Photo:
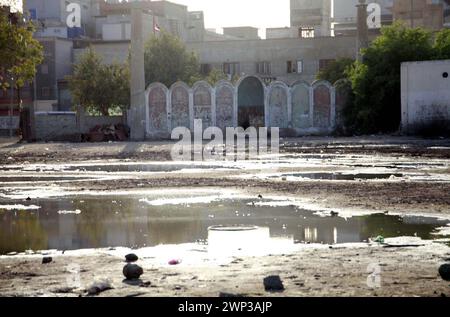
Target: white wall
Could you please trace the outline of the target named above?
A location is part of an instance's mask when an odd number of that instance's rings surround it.
[[[450,123],[450,60],[444,60],[440,61],[414,62],[402,63],[401,70],[402,123],[402,131],[405,133],[413,133],[415,129],[419,128],[424,125],[438,121],[442,122],[448,120]],[[447,78],[443,77],[447,74]]]

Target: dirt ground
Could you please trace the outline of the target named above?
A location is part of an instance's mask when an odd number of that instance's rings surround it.
[[[295,253],[282,256],[253,257],[234,259],[231,263],[220,266],[166,266],[144,261],[140,263],[145,271],[140,285],[129,285],[123,282],[122,269],[124,264],[122,258],[100,252],[90,256],[67,255],[55,256],[53,263],[41,265],[42,257],[5,256],[0,258],[0,296],[85,296],[84,288],[100,276],[110,279],[113,289],[103,292],[98,296],[219,296],[220,292],[251,296],[450,296],[450,285],[439,277],[438,271],[439,265],[450,260],[450,248],[440,242],[418,247],[384,248],[380,246],[361,245],[350,247],[310,247]],[[281,195],[301,198],[322,208],[416,214],[430,214],[450,218],[450,182],[422,182],[310,181],[299,182],[235,177],[253,172],[213,171],[209,173],[198,173],[159,175],[147,175],[123,179],[89,180],[83,182],[58,184],[66,191],[108,191],[121,189],[190,188],[214,187],[235,189],[262,195]],[[45,163],[49,164],[94,161],[145,161],[169,161],[172,142],[85,144],[55,143],[17,143],[7,140],[0,140],[0,165]],[[388,157],[401,159],[438,160],[450,165],[450,139],[430,140],[389,136],[374,136],[362,138],[304,138],[283,140],[280,152],[284,155],[335,155]],[[262,280],[266,275],[280,275],[287,289],[282,293],[271,294],[264,291]],[[80,289],[67,287],[67,264],[79,263],[82,270],[80,275],[84,285]],[[373,289],[367,286],[368,265],[374,263],[381,267],[381,286]],[[450,174],[449,168],[438,171],[444,175]]]

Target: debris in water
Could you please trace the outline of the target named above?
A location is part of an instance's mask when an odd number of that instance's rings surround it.
[[[63,215],[67,215],[72,214],[77,215],[81,214],[81,210],[77,209],[78,210],[70,211],[64,210],[58,211],[58,214]]]

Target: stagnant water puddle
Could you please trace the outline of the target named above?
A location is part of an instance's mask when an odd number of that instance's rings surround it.
[[[277,206],[250,199],[212,199],[206,203],[204,197],[182,198],[166,203],[162,200],[151,200],[136,196],[78,196],[56,198],[34,199],[30,201],[0,201],[0,255],[29,250],[73,250],[93,248],[124,247],[136,248],[189,243],[209,244],[210,249],[214,245],[220,254],[226,247],[237,246],[243,248],[258,245],[264,248],[266,242],[283,239],[284,243],[320,243],[331,244],[366,241],[370,238],[381,235],[385,237],[416,236],[425,239],[437,238],[431,234],[439,227],[444,226],[449,222],[429,217],[401,217],[382,214],[354,217],[346,219],[339,217],[322,217],[310,211],[301,209],[295,206]]]
[[[203,164],[198,164],[194,162],[179,163],[165,162],[159,162],[157,163],[119,163],[85,164],[57,165],[36,165],[19,167],[21,166],[4,166],[0,167],[0,171],[42,172],[100,172],[109,173],[132,172],[173,172],[185,170],[224,169],[222,168],[231,169],[240,169],[237,167],[228,165],[228,166],[221,165]]]
[[[399,173],[395,174],[389,173],[357,173],[353,174],[333,173],[320,173],[289,173],[270,176],[268,178],[287,178],[288,180],[292,178],[297,179],[323,180],[332,180],[345,181],[360,180],[358,179],[364,180],[368,180],[389,179],[397,177],[398,178],[405,176]]]

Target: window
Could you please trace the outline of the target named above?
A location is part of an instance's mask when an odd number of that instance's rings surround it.
[[[296,62],[291,61],[287,61],[287,72],[288,74],[292,73],[296,73]]]
[[[211,64],[201,64],[200,67],[200,73],[203,75],[209,75],[212,70],[212,68]]]
[[[257,62],[256,65],[256,72],[257,74],[266,75],[270,75],[271,73],[271,63],[269,62]]]
[[[46,64],[42,64],[41,67],[41,74],[48,74],[49,72],[48,65]]]
[[[330,63],[334,62],[334,59],[321,59],[319,62],[319,70],[323,70],[324,69],[330,65]]]
[[[42,90],[42,97],[50,97],[50,88],[48,87],[43,87]]]
[[[315,36],[315,32],[314,27],[300,27],[299,30],[299,37],[302,38],[314,38]]]
[[[287,73],[292,73],[292,62],[291,61],[287,61]]]
[[[233,63],[227,62],[223,64],[223,71],[225,74],[233,76],[237,74],[240,74],[240,64],[236,62],[231,62]]]
[[[303,60],[297,60],[297,73],[301,74],[302,72],[303,74]]]

